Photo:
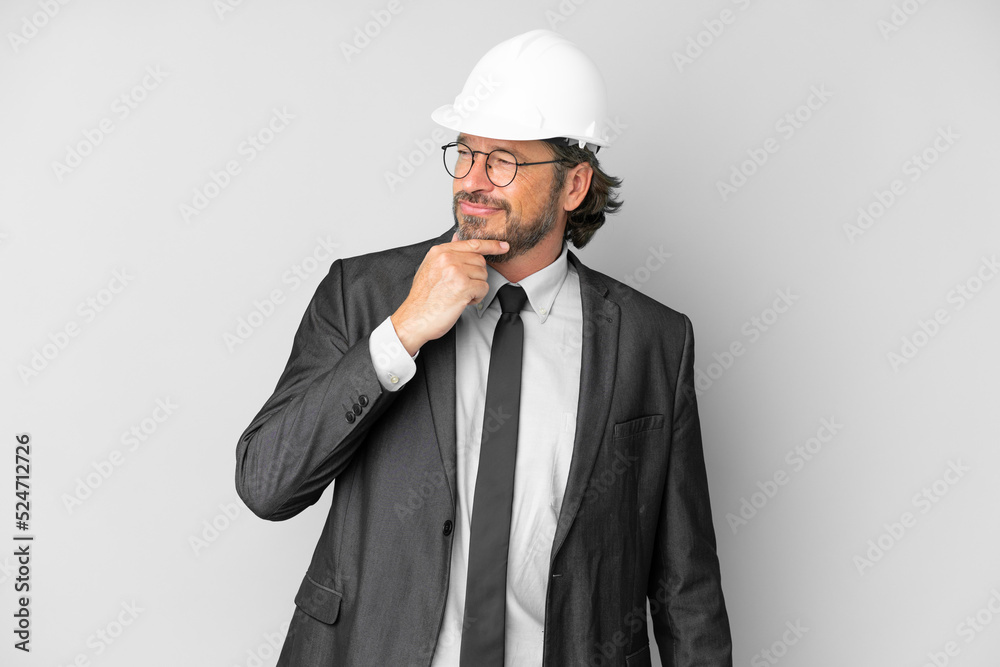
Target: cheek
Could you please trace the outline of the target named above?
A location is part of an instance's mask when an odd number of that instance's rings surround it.
[[[520,210],[528,214],[534,215],[541,211],[544,207],[545,203],[544,199],[534,192],[532,194],[521,198],[520,203]]]
[[[528,184],[531,188],[527,188],[520,193],[521,206],[524,210],[537,212],[545,209],[548,206],[551,187],[551,181],[540,179],[534,179]]]
[[[517,214],[530,214],[538,210],[544,203],[538,193],[537,187],[533,187],[529,188],[522,188],[515,192],[509,193],[508,201],[511,205],[512,213]]]

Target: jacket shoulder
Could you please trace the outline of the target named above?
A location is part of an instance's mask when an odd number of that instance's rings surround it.
[[[582,281],[607,288],[607,297],[619,305],[623,327],[630,327],[635,330],[652,331],[665,335],[671,339],[677,338],[683,340],[691,323],[687,315],[672,308],[631,286],[604,273],[583,264],[577,259],[575,264]]]
[[[428,251],[433,246],[447,241],[451,239],[452,228],[436,237],[401,246],[392,247],[347,257],[341,259],[345,276],[362,272],[378,272],[379,275],[388,277],[396,273],[412,273],[420,263]]]

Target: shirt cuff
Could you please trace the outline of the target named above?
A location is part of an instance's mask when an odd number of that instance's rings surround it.
[[[419,355],[419,349],[415,355],[410,356],[401,343],[391,321],[391,317],[387,317],[380,325],[373,330],[369,338],[369,349],[373,365],[380,383],[385,390],[392,392],[397,391],[416,374],[415,358]]]

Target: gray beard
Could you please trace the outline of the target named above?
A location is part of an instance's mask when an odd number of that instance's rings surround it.
[[[502,236],[498,238],[485,232],[488,222],[486,218],[475,216],[462,216],[464,225],[459,222],[459,202],[463,200],[485,205],[496,205],[496,203],[485,199],[467,196],[459,198],[460,193],[453,199],[453,217],[458,228],[458,240],[477,239],[507,240],[510,249],[505,253],[497,255],[484,255],[486,261],[495,264],[504,263],[531,250],[547,236],[555,226],[559,210],[556,196],[561,189],[562,183],[556,183],[552,189],[548,203],[541,215],[524,224],[521,217],[512,215],[508,206],[504,206],[505,216],[505,228]]]

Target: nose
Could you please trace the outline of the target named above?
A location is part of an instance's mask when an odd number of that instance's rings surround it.
[[[487,156],[480,154],[474,154],[474,159],[472,167],[467,175],[463,179],[458,179],[461,183],[462,189],[468,192],[491,192],[495,187],[487,176],[486,168]]]

